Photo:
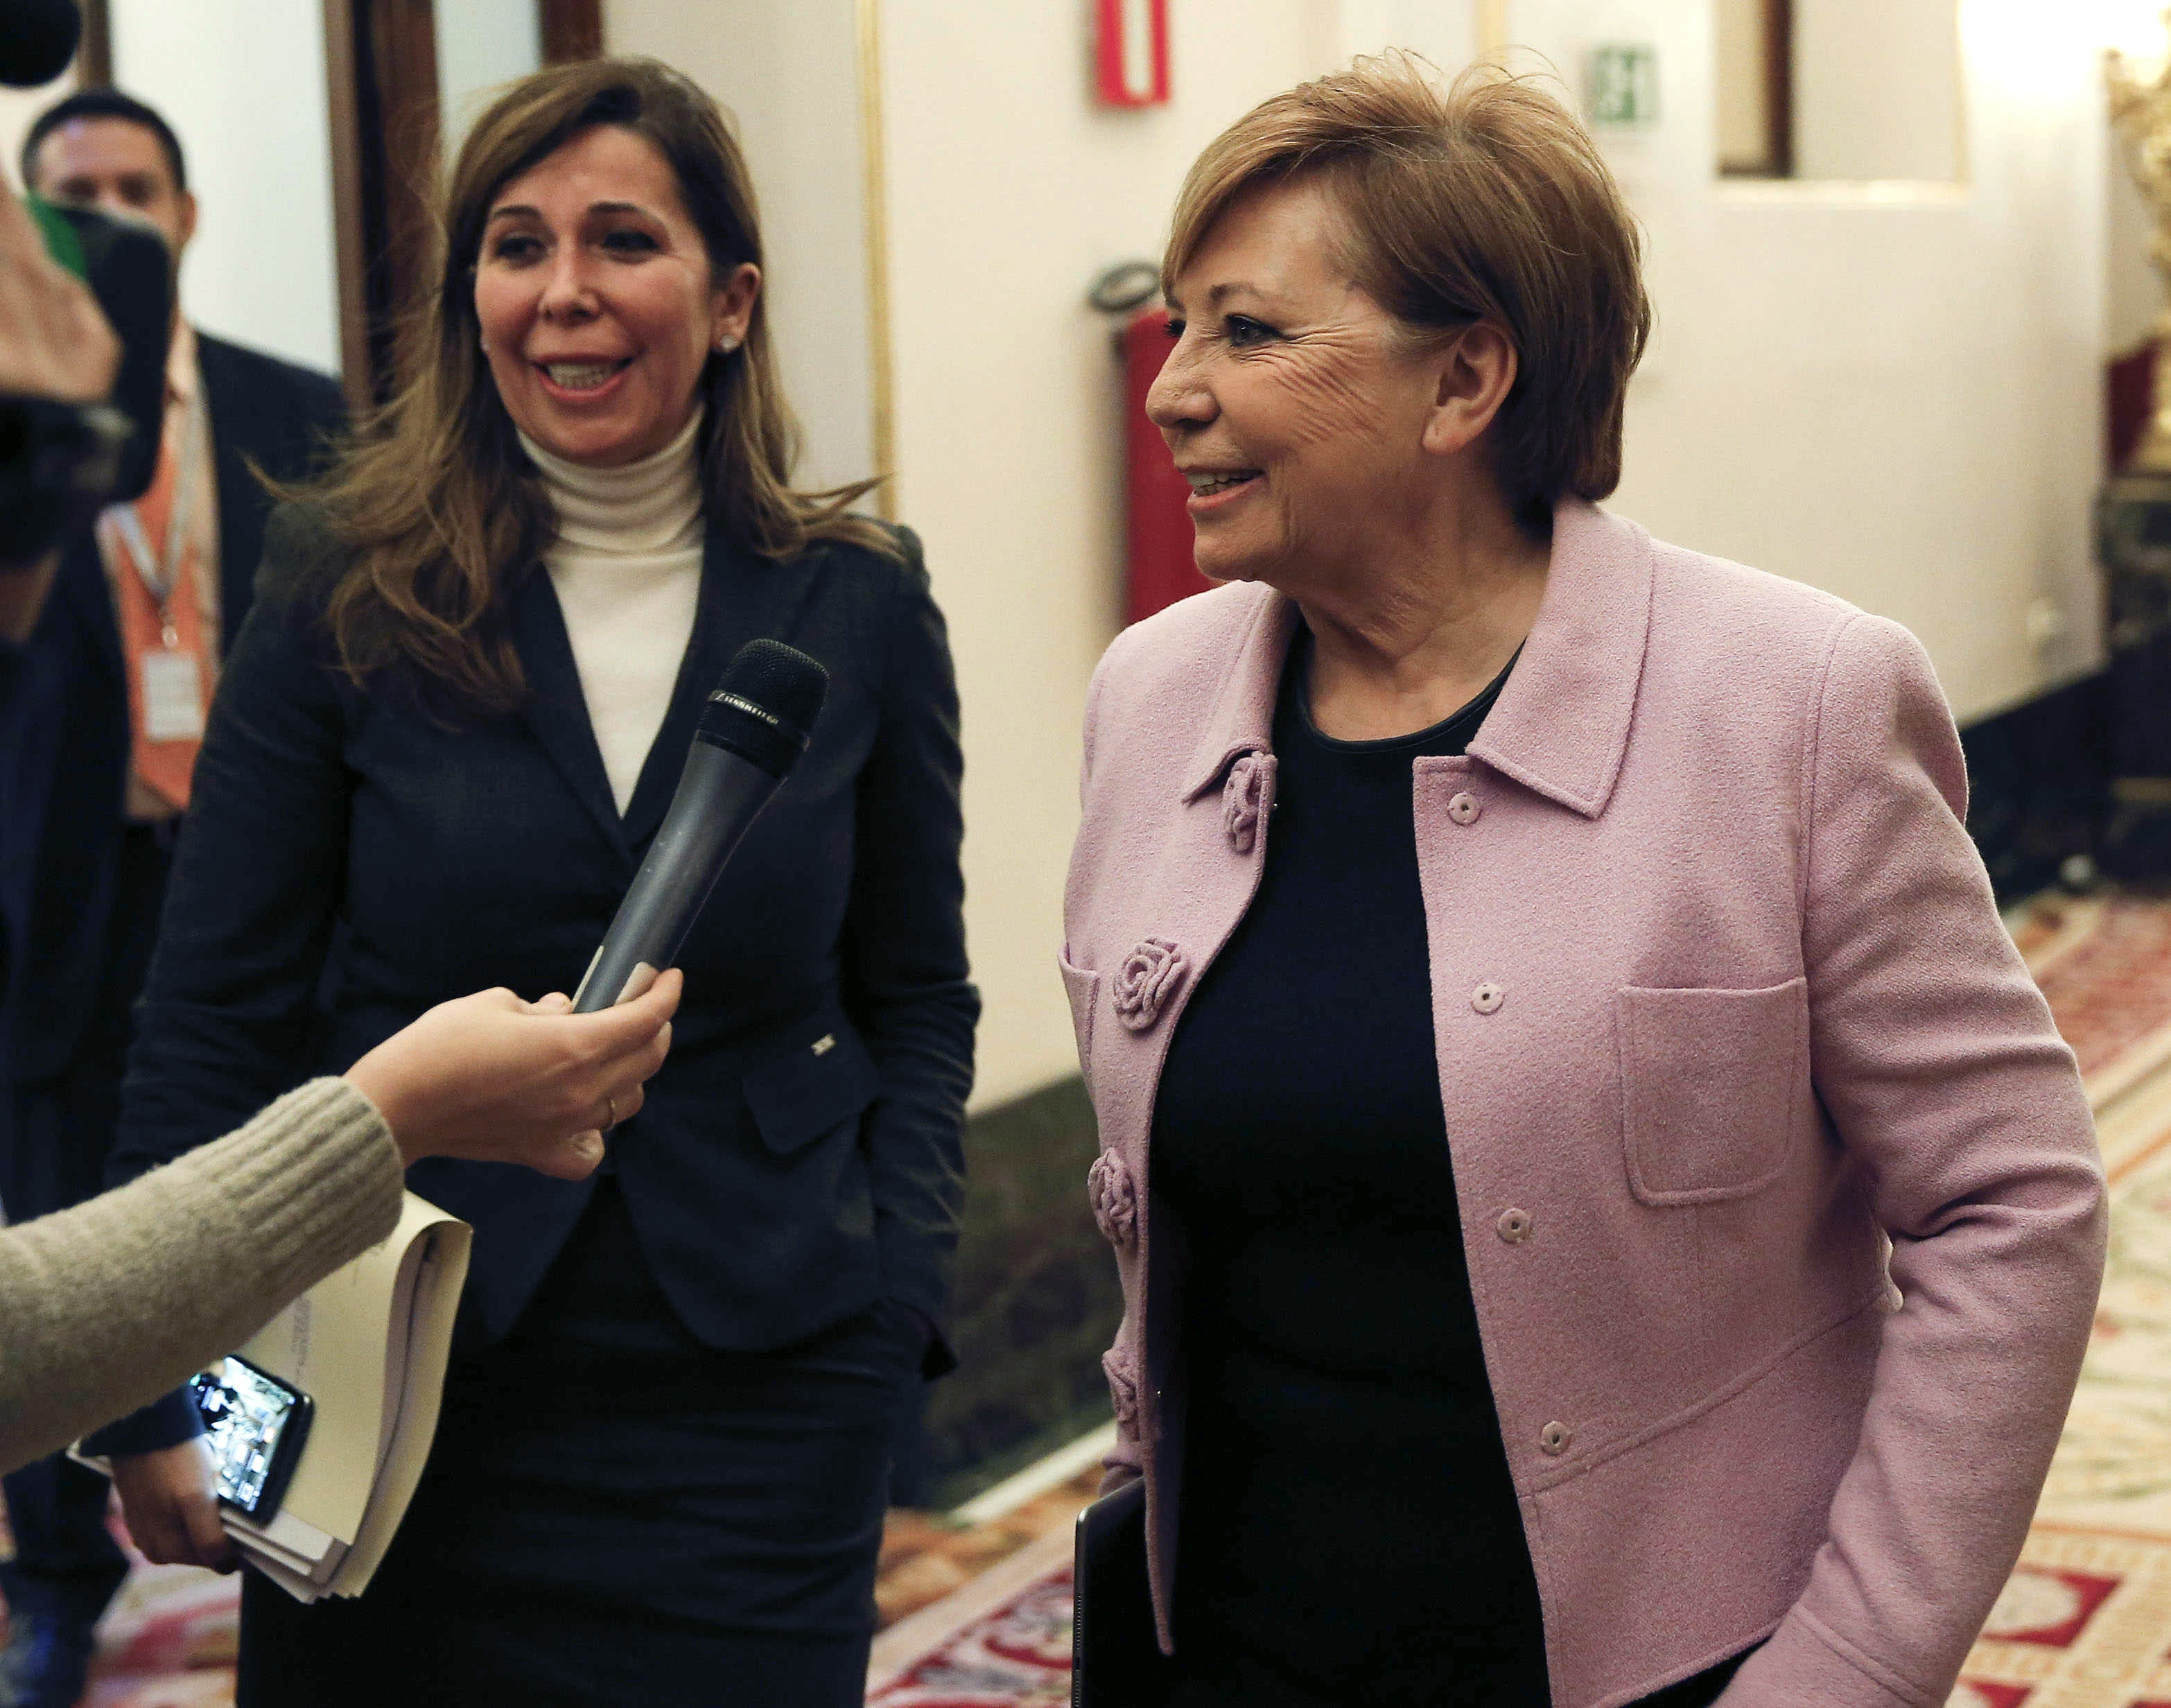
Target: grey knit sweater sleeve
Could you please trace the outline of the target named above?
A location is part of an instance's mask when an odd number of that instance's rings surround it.
[[[239,1346],[298,1293],[392,1232],[402,1207],[403,1165],[388,1126],[367,1097],[341,1079],[323,1079],[292,1091],[235,1132],[76,1208],[0,1230],[0,1469],[13,1469],[154,1399]]]

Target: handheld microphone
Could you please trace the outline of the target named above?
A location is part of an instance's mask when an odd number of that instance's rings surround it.
[[[806,748],[826,693],[828,673],[817,661],[775,640],[748,641],[732,660],[706,704],[672,805],[574,999],[575,1013],[593,1013],[638,996],[672,965],[733,850]]]

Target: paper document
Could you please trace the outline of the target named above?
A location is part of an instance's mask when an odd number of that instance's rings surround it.
[[[382,1561],[420,1480],[437,1428],[454,1320],[472,1243],[472,1228],[410,1191],[394,1234],[296,1298],[236,1353],[311,1398],[315,1410],[300,1456],[276,1514],[261,1521],[222,1504],[222,1523],[250,1562],[301,1601],[361,1594]]]
[[[312,1396],[316,1411],[308,1437],[277,1513],[263,1524],[229,1508],[223,1512],[226,1528],[256,1565],[302,1601],[362,1593],[383,1557],[421,1478],[437,1427],[454,1319],[471,1247],[472,1229],[410,1192],[393,1236],[317,1284],[239,1350],[239,1355]]]

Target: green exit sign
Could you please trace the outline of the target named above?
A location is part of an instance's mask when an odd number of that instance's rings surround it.
[[[1659,115],[1659,90],[1656,48],[1647,45],[1609,44],[1593,48],[1589,61],[1589,107],[1592,123],[1610,126],[1642,125],[1654,122]]]

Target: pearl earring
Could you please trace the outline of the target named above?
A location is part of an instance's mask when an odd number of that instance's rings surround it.
[[[719,335],[716,341],[716,348],[721,353],[728,355],[737,349],[739,340],[737,335],[727,332]]]

